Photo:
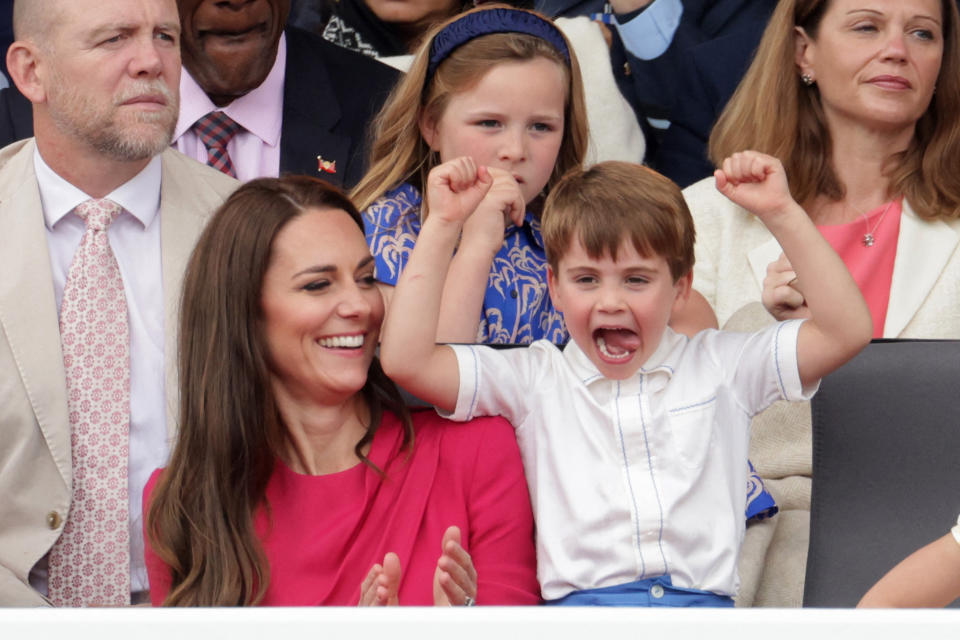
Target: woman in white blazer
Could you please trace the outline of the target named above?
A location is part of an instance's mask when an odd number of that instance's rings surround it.
[[[960,338],[960,117],[960,20],[953,0],[909,0],[870,2],[863,0],[781,0],[771,18],[751,67],[711,133],[709,155],[715,163],[737,151],[754,149],[779,157],[786,168],[792,192],[847,264],[871,307],[876,337]],[[777,318],[804,316],[803,283],[797,281],[775,240],[754,217],[718,194],[710,177],[683,191],[698,229],[693,285],[714,308],[721,327],[743,306],[762,300]],[[774,494],[781,486],[780,512],[799,512],[765,525],[763,548],[750,550],[749,532],[743,561],[760,567],[740,566],[745,579],[740,602],[797,607],[801,603],[809,510],[809,412],[795,420],[765,419],[761,440],[777,444],[764,451],[751,451],[751,459]]]

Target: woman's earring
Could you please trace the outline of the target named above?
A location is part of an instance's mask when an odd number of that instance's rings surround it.
[[[800,78],[805,86],[812,86],[814,82],[813,77],[807,73],[803,73]]]

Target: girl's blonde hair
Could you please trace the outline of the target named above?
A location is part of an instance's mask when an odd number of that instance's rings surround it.
[[[811,38],[816,39],[821,21],[831,0],[781,0],[769,22],[750,68],[712,130],[708,152],[711,161],[717,166],[732,153],[746,149],[753,149],[778,157],[784,164],[794,199],[803,204],[819,194],[840,201],[846,195],[832,162],[832,144],[816,85],[804,86],[796,62],[795,27],[802,27]],[[943,24],[943,55],[933,100],[916,125],[914,138],[907,149],[889,158],[890,195],[903,194],[921,217],[960,218],[960,172],[956,168],[960,154],[960,64],[960,21],[954,0],[941,0]]]
[[[470,13],[509,7],[486,4],[434,27],[420,47],[409,71],[394,89],[370,128],[371,139],[368,171],[352,191],[351,198],[362,211],[388,190],[406,181],[422,191],[428,173],[439,160],[422,138],[419,125],[422,118],[436,122],[442,116],[451,96],[474,87],[494,65],[506,62],[522,62],[541,57],[555,62],[563,69],[566,82],[563,137],[553,172],[547,183],[548,191],[566,171],[582,166],[587,144],[587,122],[581,75],[571,47],[568,42],[569,64],[563,54],[542,38],[524,33],[492,33],[480,36],[455,49],[438,67],[432,78],[427,76],[430,52],[434,37],[449,24]]]

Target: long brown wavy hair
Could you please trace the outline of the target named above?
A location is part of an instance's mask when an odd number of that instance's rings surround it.
[[[333,208],[345,210],[362,230],[360,213],[342,192],[313,177],[292,176],[252,180],[233,193],[215,214],[196,245],[186,271],[181,306],[179,342],[179,433],[170,463],[154,488],[146,522],[151,547],[170,569],[172,585],[164,604],[187,606],[252,605],[261,602],[269,581],[269,567],[254,528],[254,514],[264,505],[265,491],[286,434],[272,392],[260,299],[263,279],[271,261],[273,239],[284,226],[310,208]],[[365,435],[354,447],[359,459],[373,467],[361,450],[372,440],[385,408],[400,416],[405,428],[404,446],[413,446],[412,422],[400,394],[374,359],[361,394],[369,409],[370,421]]]
[[[494,33],[478,37],[457,48],[440,64],[432,78],[427,77],[430,47],[436,34],[449,24],[470,13],[511,6],[491,3],[456,16],[432,28],[418,50],[410,69],[393,90],[370,128],[371,141],[367,173],[350,193],[360,210],[364,210],[387,191],[406,181],[421,190],[437,159],[421,136],[419,124],[424,116],[433,121],[439,120],[452,96],[473,86],[495,65],[506,62],[521,62],[541,57],[553,61],[563,69],[566,82],[563,137],[555,166],[547,185],[548,191],[566,171],[582,166],[587,146],[587,122],[581,74],[571,46],[566,44],[571,56],[569,66],[564,56],[544,39],[521,33]]]
[[[816,39],[819,26],[831,0],[781,0],[773,13],[750,68],[715,125],[709,141],[709,158],[717,166],[732,153],[751,148],[778,157],[783,162],[795,201],[805,203],[820,194],[837,201],[845,196],[845,187],[838,178],[832,160],[832,144],[816,85],[803,86],[795,59],[795,26],[802,27],[811,38]],[[887,163],[891,195],[903,194],[920,217],[960,218],[960,172],[957,167],[960,156],[960,66],[960,20],[955,0],[940,0],[943,22],[943,55],[933,99],[916,125],[914,137],[907,149],[892,156]]]

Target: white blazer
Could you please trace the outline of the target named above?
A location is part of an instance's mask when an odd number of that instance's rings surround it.
[[[908,202],[904,201],[884,333],[884,338],[960,338],[960,220],[925,220],[918,217]],[[710,177],[687,187],[683,193],[694,219],[697,235],[693,287],[704,295],[717,313],[719,325],[723,326],[733,313],[747,303],[760,300],[767,265],[780,257],[782,249],[759,219],[730,201],[716,190],[714,178]]]

